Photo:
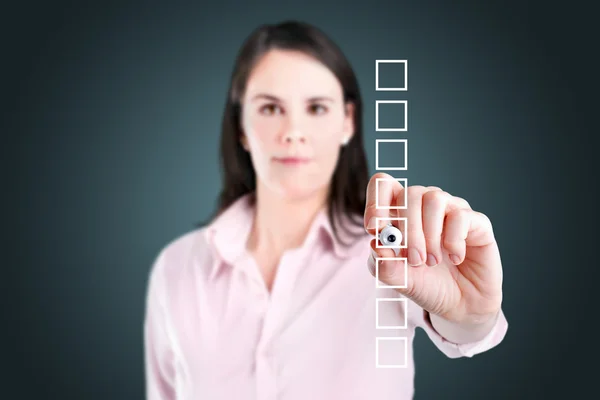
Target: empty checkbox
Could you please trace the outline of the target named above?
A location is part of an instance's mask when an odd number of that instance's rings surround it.
[[[376,139],[375,159],[376,163],[376,170],[407,170],[408,166],[408,143],[407,139]]]
[[[407,178],[376,178],[376,209],[407,209],[407,190],[402,190],[402,194],[394,198],[392,197],[395,184],[396,181],[405,189],[408,187]],[[380,193],[388,194],[388,198],[380,198]]]
[[[407,283],[408,265],[406,257],[375,257],[375,274],[376,288],[407,288]],[[400,269],[403,277],[402,280],[395,285],[390,285],[384,284],[380,281],[379,276],[379,270],[383,262],[391,262],[396,264],[394,268]]]
[[[376,131],[408,131],[408,100],[376,100],[375,120],[376,124]]]
[[[407,329],[407,298],[397,298],[376,298],[376,329]]]
[[[407,86],[408,80],[408,75],[407,60],[376,60],[375,73],[376,91],[405,91],[409,88]]]
[[[408,337],[376,337],[376,368],[407,368],[408,350]]]

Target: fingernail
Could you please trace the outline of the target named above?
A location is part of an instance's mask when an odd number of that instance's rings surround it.
[[[455,265],[459,264],[460,260],[458,256],[451,254],[450,253],[449,257],[451,260]]]
[[[410,250],[409,248],[408,260],[410,265],[420,265],[422,262],[421,257],[419,253],[416,248],[411,248]]]
[[[429,266],[433,266],[437,265],[437,260],[435,256],[430,253],[429,252],[427,256],[427,260],[426,264]]]

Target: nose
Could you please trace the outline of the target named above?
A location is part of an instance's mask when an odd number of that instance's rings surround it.
[[[290,116],[285,127],[284,128],[282,138],[285,143],[290,144],[294,142],[305,144],[306,140],[306,136],[303,129],[302,124],[301,117],[297,116]]]
[[[295,142],[305,143],[306,139],[305,136],[300,133],[296,130],[291,132],[286,132],[284,135],[284,140],[286,143],[290,143]]]

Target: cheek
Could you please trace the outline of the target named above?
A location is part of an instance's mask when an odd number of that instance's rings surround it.
[[[263,137],[268,136],[272,136],[277,133],[281,126],[281,120],[278,118],[266,118],[256,117],[249,120],[249,130],[253,132],[257,136]]]
[[[334,154],[338,152],[340,148],[342,139],[342,132],[343,126],[339,118],[330,117],[317,122],[314,130],[317,134],[312,135],[315,152],[329,158]]]
[[[281,122],[274,118],[256,118],[248,120],[244,127],[244,131],[246,132],[252,150],[255,152],[257,151],[261,153],[266,152],[273,146],[274,140],[280,129]]]

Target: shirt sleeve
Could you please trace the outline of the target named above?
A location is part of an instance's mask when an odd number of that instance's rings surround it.
[[[436,331],[430,320],[429,313],[411,301],[413,308],[413,314],[411,317],[415,318],[415,324],[423,329],[437,348],[449,358],[472,357],[477,354],[482,353],[498,345],[505,337],[508,327],[508,323],[502,309],[498,313],[495,324],[490,332],[485,337],[478,341],[469,343],[459,344],[454,343],[447,340]]]
[[[144,325],[144,344],[146,400],[172,400],[176,398],[174,378],[175,372],[173,365],[173,355],[166,327],[163,288],[165,284],[162,265],[164,258],[161,254],[154,263],[149,276],[146,300],[146,307]]]

